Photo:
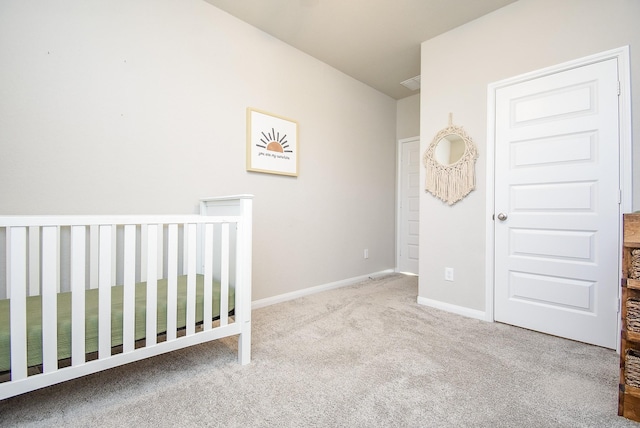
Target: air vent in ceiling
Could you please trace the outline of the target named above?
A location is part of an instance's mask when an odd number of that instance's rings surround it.
[[[414,91],[420,88],[420,84],[421,76],[419,75],[401,82],[401,86],[402,85],[411,90]]]

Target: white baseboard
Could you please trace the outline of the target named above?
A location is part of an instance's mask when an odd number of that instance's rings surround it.
[[[461,315],[466,317],[487,321],[486,314],[485,312],[451,304],[443,302],[422,297],[419,296],[417,299],[418,304]]]
[[[376,277],[394,272],[393,268],[375,273],[360,276],[338,281],[291,292],[267,298],[256,300],[252,302],[252,309],[256,309],[310,295],[324,291],[347,286],[361,282]]]

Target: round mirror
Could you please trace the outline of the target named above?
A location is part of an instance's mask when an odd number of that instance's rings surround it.
[[[423,159],[426,170],[425,190],[450,205],[454,204],[463,198],[475,188],[475,162],[478,156],[477,148],[463,128],[452,124],[452,119],[450,114],[449,126],[438,132],[425,152]]]
[[[451,165],[459,161],[464,155],[466,148],[465,142],[461,136],[457,134],[449,134],[442,137],[437,143],[434,150],[434,157],[436,161],[443,165]]]

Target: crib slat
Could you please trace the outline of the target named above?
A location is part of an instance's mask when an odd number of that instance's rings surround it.
[[[163,227],[156,227],[157,239],[157,244],[155,253],[150,253],[148,248],[143,245],[141,248],[141,281],[146,281],[148,273],[148,262],[147,264],[148,257],[155,255],[157,256],[156,265],[157,266],[156,273],[156,278],[161,278],[163,273],[163,258],[164,254],[163,243]],[[148,242],[149,225],[145,224],[141,228],[141,242],[145,243]]]
[[[187,296],[186,319],[186,334],[191,335],[195,333],[196,305],[196,251],[197,241],[196,232],[197,232],[195,224],[187,224],[185,227],[185,235],[188,237],[186,241],[188,248],[187,254],[188,260],[186,261],[187,269]]]
[[[116,243],[117,241],[117,224],[112,224],[111,232],[112,252],[111,251],[112,256],[111,261],[112,261],[111,266],[111,277],[113,281],[111,285],[113,286],[117,277],[117,268],[116,264],[117,258],[117,251],[118,251]]]
[[[168,282],[167,297],[167,342],[176,339],[177,333],[177,282],[178,260],[178,224],[172,224],[168,226],[167,261],[167,278]]]
[[[164,268],[164,246],[163,233],[164,229],[162,225],[157,226],[157,240],[156,263],[157,269],[156,268],[157,275],[156,273],[156,278],[163,278]]]
[[[182,240],[182,274],[184,275],[187,273],[188,269],[187,262],[188,264],[188,240],[187,225],[183,223],[182,228],[183,235]]]
[[[99,227],[99,264],[98,269],[99,275],[98,292],[99,302],[98,325],[98,355],[99,359],[104,359],[111,356],[111,306],[112,266],[111,258],[112,254],[112,242],[111,225],[103,225]]]
[[[31,226],[28,228],[29,252],[29,275],[29,296],[40,295],[40,227],[36,226]]]
[[[222,223],[221,240],[221,264],[220,299],[220,325],[224,326],[228,324],[228,317],[229,307],[228,303],[229,295],[229,261],[230,257],[229,252],[229,223]]]
[[[124,246],[123,301],[123,353],[132,352],[135,348],[135,292],[136,250],[136,225],[124,225]]]
[[[213,268],[212,264],[213,254],[213,224],[206,224],[204,228],[204,247],[203,251],[204,263],[204,287],[203,300],[204,304],[203,313],[203,330],[210,330],[212,327],[211,319],[212,321],[212,290]]]
[[[59,255],[58,240],[58,227],[52,226],[42,227],[42,300],[42,355],[43,369],[44,373],[48,373],[57,370],[57,297],[59,269],[58,266]]]
[[[71,241],[70,246],[71,258],[70,281],[71,285],[72,311],[72,365],[75,366],[85,363],[85,287],[86,245],[86,226],[73,226],[71,229]]]
[[[146,346],[148,347],[156,344],[157,338],[157,269],[158,225],[148,225],[147,242],[146,241],[147,253],[147,277],[146,316]]]
[[[8,256],[9,260],[7,265],[11,299],[10,304],[11,362],[11,377],[12,381],[23,379],[27,377],[26,299],[27,279],[27,254],[26,227],[12,227],[7,229]]]
[[[90,240],[90,288],[94,289],[98,288],[99,278],[99,226],[95,225],[91,225],[89,228]]]
[[[148,250],[146,245],[144,244],[148,242],[148,224],[142,224],[140,228],[140,240],[141,244],[140,251],[140,281],[142,282],[146,281],[147,277],[147,268]]]

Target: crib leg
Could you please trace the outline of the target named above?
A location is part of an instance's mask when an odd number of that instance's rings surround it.
[[[238,361],[241,365],[245,365],[250,363],[251,357],[251,322],[245,322],[242,328],[242,332],[239,336],[238,341]]]

